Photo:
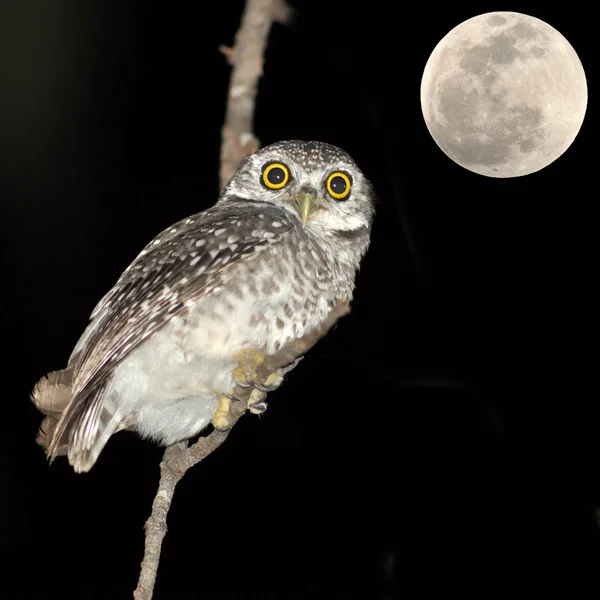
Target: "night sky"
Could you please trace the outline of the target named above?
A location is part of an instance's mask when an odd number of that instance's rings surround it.
[[[353,309],[270,396],[265,417],[244,416],[222,448],[186,475],[175,492],[155,595],[155,599],[402,599],[474,594],[481,598],[566,589],[571,599],[600,591],[597,574],[600,567],[600,404],[598,378],[597,209],[597,27],[583,3],[515,2],[506,7],[487,2],[411,3],[299,0],[293,25],[273,27],[257,100],[255,130],[263,145],[288,138],[315,139],[339,145],[352,155],[376,188],[378,203],[371,248],[360,271]],[[127,432],[112,437],[90,474],[76,475],[63,457],[50,466],[34,438],[42,418],[28,398],[34,383],[46,372],[63,368],[96,303],[149,240],[173,222],[211,206],[217,200],[220,140],[230,69],[218,46],[232,44],[244,4],[240,1],[168,3],[124,0],[43,2],[6,0],[0,4],[0,173],[2,286],[0,324],[4,342],[0,469],[0,588],[1,598],[130,599],[143,553],[144,527],[156,489],[162,449]],[[503,8],[533,15],[556,27],[574,46],[586,71],[590,101],[581,133],[564,155],[544,170],[522,178],[492,179],[471,173],[448,159],[432,140],[420,113],[420,79],[431,50],[450,29],[474,15]]]

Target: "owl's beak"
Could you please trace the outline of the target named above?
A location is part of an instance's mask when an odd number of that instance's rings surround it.
[[[292,203],[293,206],[299,214],[303,224],[306,224],[311,215],[319,208],[318,193],[312,188],[304,188],[297,194]]]

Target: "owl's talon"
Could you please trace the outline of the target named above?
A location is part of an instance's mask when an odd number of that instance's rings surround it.
[[[262,414],[266,411],[267,407],[267,403],[265,402],[266,396],[265,392],[256,388],[252,390],[250,397],[248,401],[248,410],[253,414],[258,415]]]
[[[242,387],[256,386],[257,380],[257,368],[265,361],[265,355],[257,349],[248,348],[240,352],[237,356],[238,366],[233,370],[232,377],[234,382]]]
[[[259,415],[264,414],[265,411],[266,413],[267,407],[268,407],[266,402],[260,402],[262,403],[257,403],[253,405],[253,406],[250,410],[252,414]]]
[[[283,382],[286,374],[296,367],[303,357],[301,356],[289,365],[274,372],[270,373],[264,382],[255,383],[255,386],[262,391],[267,392],[275,391]]]
[[[229,412],[231,401],[229,398],[220,394],[217,397],[218,403],[212,418],[212,424],[215,429],[221,431],[227,431],[231,426],[229,419]]]
[[[257,373],[258,368],[264,361],[266,357],[262,352],[254,349],[245,349],[236,356],[239,366],[234,369],[232,375],[233,382],[242,387],[246,387],[253,386],[263,392],[270,392],[276,389],[280,386],[284,379],[285,374],[299,362],[295,361],[290,367],[278,370],[269,374],[266,379],[262,380]]]
[[[255,382],[255,387],[264,392],[270,392],[275,390],[280,386],[284,379],[284,375],[282,369],[278,369],[278,370],[272,373],[268,376],[264,382]]]

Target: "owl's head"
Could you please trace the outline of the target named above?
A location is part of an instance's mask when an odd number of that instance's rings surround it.
[[[374,211],[374,194],[370,183],[349,155],[337,147],[323,142],[290,140],[274,143],[250,155],[244,159],[224,190],[221,201],[226,202],[229,197],[251,201],[271,202],[293,213],[306,227],[323,232],[358,233],[368,233],[371,227]]]

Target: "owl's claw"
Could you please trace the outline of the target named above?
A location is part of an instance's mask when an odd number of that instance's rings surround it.
[[[248,387],[252,386],[263,392],[270,392],[275,390],[283,383],[285,375],[295,367],[303,357],[300,357],[291,364],[268,374],[266,378],[260,377],[257,372],[259,366],[264,362],[266,355],[258,350],[249,348],[242,351],[237,355],[238,365],[233,371],[232,376],[233,382],[242,387]]]
[[[281,369],[276,370],[278,371],[272,373],[262,382],[255,382],[255,387],[263,392],[269,392],[273,391],[279,387],[283,383],[284,377]]]
[[[278,388],[283,381],[285,373],[285,369],[280,369],[270,374],[264,379],[257,374],[257,369],[264,361],[266,357],[261,351],[253,349],[245,349],[237,355],[238,365],[233,371],[232,376],[233,381],[238,385],[242,387],[247,387],[252,386],[263,392],[269,392]]]
[[[267,409],[266,397],[267,395],[265,392],[255,388],[252,391],[250,397],[248,401],[248,409],[252,414],[259,415],[264,413]]]
[[[265,361],[265,355],[261,352],[251,348],[243,350],[236,356],[239,365],[233,370],[232,377],[233,381],[238,385],[242,387],[249,387],[255,385],[256,381],[258,377],[256,372],[258,367]]]
[[[215,429],[221,431],[227,431],[231,426],[229,419],[229,411],[231,403],[230,398],[221,394],[217,394],[217,400],[218,402],[212,418],[212,424]]]
[[[231,423],[229,417],[229,413],[231,406],[231,399],[225,395],[219,394],[215,394],[217,399],[217,406],[213,414],[212,420],[212,424],[215,429],[221,431],[226,431],[231,428]],[[267,394],[256,388],[252,390],[247,403],[247,408],[252,414],[259,415],[263,414],[267,408],[266,398]]]
[[[255,387],[265,392],[269,392],[278,388],[283,382],[286,374],[294,368],[300,361],[304,357],[299,357],[291,364],[272,373],[262,382],[255,384]]]

